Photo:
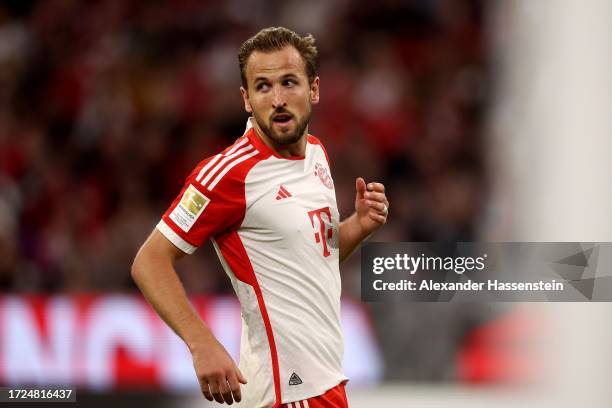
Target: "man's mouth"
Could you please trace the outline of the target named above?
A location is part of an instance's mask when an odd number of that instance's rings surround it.
[[[279,113],[274,115],[273,114],[272,121],[275,123],[282,124],[286,124],[292,119],[292,115],[287,113]]]

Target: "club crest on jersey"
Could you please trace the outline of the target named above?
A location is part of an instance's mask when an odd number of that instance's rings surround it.
[[[174,221],[176,225],[180,227],[183,231],[188,232],[209,203],[210,199],[205,196],[196,188],[190,184],[185,191],[179,203],[172,212],[169,217]]]
[[[333,180],[332,179],[326,167],[325,167],[319,163],[315,163],[315,175],[318,176],[321,181],[327,188],[332,189],[334,188]]]

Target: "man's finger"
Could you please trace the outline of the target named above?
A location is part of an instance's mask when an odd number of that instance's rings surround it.
[[[216,379],[212,379],[209,383],[210,391],[212,393],[214,400],[220,403],[223,403],[224,401],[219,389],[219,385]]]
[[[362,200],[365,196],[366,190],[366,184],[364,179],[360,177],[356,179],[356,184],[357,198]]]
[[[210,401],[213,401],[213,397],[209,389],[209,387],[208,383],[206,379],[200,379],[200,384],[202,392],[206,399]]]
[[[232,393],[228,384],[227,380],[225,379],[220,382],[219,388],[224,400],[228,405],[232,405],[233,404],[233,400]]]
[[[377,222],[382,224],[386,223],[386,216],[375,213],[369,212],[368,215],[370,218]]]
[[[387,213],[388,209],[388,207],[385,203],[374,201],[367,200],[366,202],[369,207],[383,214],[383,215]]]
[[[386,204],[386,197],[384,193],[376,192],[369,192],[365,193],[365,198],[369,200],[381,202],[385,202]]]
[[[240,384],[237,378],[236,374],[232,375],[230,375],[227,379],[230,389],[233,395],[233,397],[236,402],[240,402],[241,401],[241,397]]]
[[[385,191],[385,187],[382,183],[372,182],[373,183],[369,183],[367,186],[368,191],[372,191],[384,193]]]

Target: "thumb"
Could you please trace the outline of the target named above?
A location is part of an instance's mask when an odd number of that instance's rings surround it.
[[[243,375],[238,367],[236,367],[236,371],[238,380],[241,384],[247,384],[247,380],[246,379]]]
[[[366,186],[365,180],[361,177],[356,178],[356,184],[357,198],[359,199],[363,199],[365,198]]]

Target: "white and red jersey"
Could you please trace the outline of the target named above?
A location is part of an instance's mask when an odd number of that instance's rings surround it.
[[[309,135],[304,157],[284,158],[265,145],[249,125],[246,133],[221,153],[202,161],[188,177],[181,192],[156,226],[173,244],[190,254],[210,237],[242,306],[242,335],[239,367],[249,383],[242,386],[243,401],[237,406],[252,407],[278,407],[283,403],[302,400],[323,394],[346,379],[342,372],[343,338],[340,324],[339,215],[327,155],[319,139]]]

